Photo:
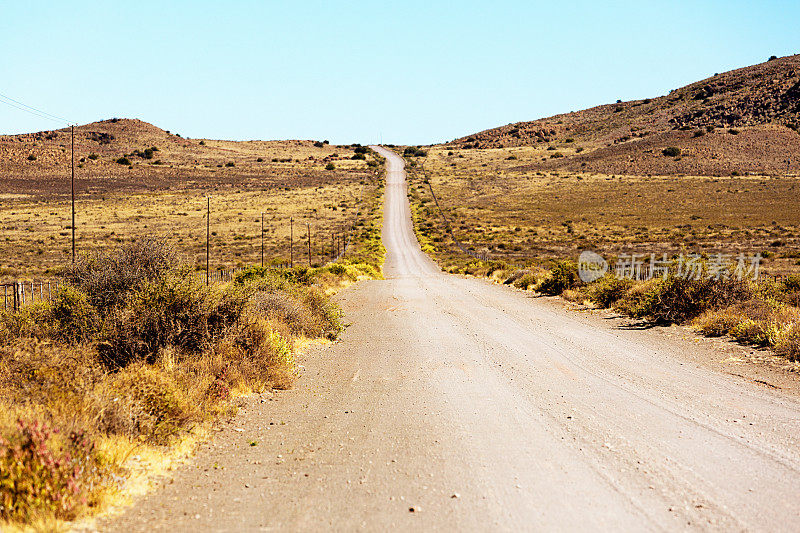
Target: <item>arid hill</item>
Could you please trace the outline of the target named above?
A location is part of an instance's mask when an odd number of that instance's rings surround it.
[[[211,183],[245,184],[249,182],[263,185],[265,177],[273,184],[285,181],[288,186],[299,180],[334,178],[334,173],[324,170],[328,162],[337,160],[337,168],[366,167],[365,161],[351,161],[352,147],[332,146],[326,142],[306,140],[272,141],[232,141],[201,139],[186,139],[143,121],[134,119],[111,119],[75,127],[76,177],[79,181],[81,191],[183,187],[195,180],[206,186]],[[71,138],[69,127],[52,131],[0,136],[0,179],[5,193],[62,194],[68,192],[70,168]]]
[[[800,54],[771,60],[764,63],[720,74],[673,91],[662,97],[604,105],[585,110],[532,121],[510,124],[451,141],[446,145],[464,149],[488,149],[538,145],[551,148],[551,153],[532,162],[520,160],[531,168],[596,172],[610,174],[644,175],[651,174],[726,175],[739,173],[780,174],[800,171]]]

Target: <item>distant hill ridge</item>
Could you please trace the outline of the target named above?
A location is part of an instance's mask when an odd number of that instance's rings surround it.
[[[534,167],[632,174],[652,173],[661,174],[688,173],[705,175],[752,172],[786,172],[787,165],[797,173],[800,168],[800,55],[793,55],[716,75],[672,91],[667,96],[603,105],[580,111],[498,127],[453,140],[447,146],[468,149],[483,149],[546,145],[553,145],[566,157],[533,162]],[[664,157],[662,150],[667,147],[679,148],[682,156],[675,158]]]

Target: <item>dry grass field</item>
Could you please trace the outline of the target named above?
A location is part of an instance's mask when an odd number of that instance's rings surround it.
[[[244,394],[289,388],[300,373],[294,357],[311,343],[334,340],[342,329],[341,312],[330,296],[340,288],[363,278],[379,278],[384,252],[380,239],[383,158],[360,145],[332,146],[325,141],[238,142],[184,139],[137,120],[111,120],[76,128],[77,254],[90,256],[71,265],[70,136],[66,131],[0,137],[0,228],[0,281],[59,278],[62,284],[49,297],[0,308],[0,529],[64,530],[65,522],[97,513],[145,488],[149,476],[169,468],[209,434],[216,419],[234,414]],[[250,267],[210,285],[198,271],[205,268],[207,222],[211,233],[211,268]],[[346,255],[332,263],[332,234],[349,244]],[[295,268],[260,268],[263,219],[265,263],[287,264],[293,255]]]
[[[358,211],[377,193],[379,168],[372,156],[353,160],[355,146],[335,146],[319,141],[264,141],[242,142],[184,139],[137,120],[116,120],[76,127],[76,151],[77,247],[80,254],[131,241],[146,235],[166,235],[192,264],[205,268],[207,194],[211,196],[211,242],[212,270],[261,263],[261,216],[264,212],[265,261],[289,262],[290,219],[294,220],[295,263],[308,265],[307,224],[312,232],[312,263],[321,263],[331,252],[333,234],[351,226]],[[3,184],[0,214],[0,280],[46,278],[71,258],[69,131],[61,131],[0,137],[0,180]],[[124,156],[130,164],[116,162]]]
[[[490,258],[521,264],[540,263],[556,258],[576,259],[581,250],[592,249],[607,257],[633,253],[656,255],[686,253],[763,254],[763,272],[779,274],[800,270],[800,179],[795,177],[745,176],[712,177],[694,176],[638,176],[527,169],[523,163],[547,157],[554,152],[542,146],[479,150],[439,146],[428,149],[425,157],[406,157],[410,162],[410,193],[416,211],[418,231],[446,264],[463,265],[471,258],[457,251],[433,203],[426,177],[451,223],[456,238],[477,251],[488,253]]]

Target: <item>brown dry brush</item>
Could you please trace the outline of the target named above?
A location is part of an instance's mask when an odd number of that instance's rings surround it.
[[[334,338],[341,331],[340,311],[316,284],[336,276],[330,267],[279,272],[257,268],[241,273],[233,283],[208,287],[198,275],[179,263],[174,250],[161,239],[144,239],[111,252],[85,258],[63,272],[66,282],[51,302],[25,306],[17,313],[0,313],[0,520],[28,522],[42,516],[72,519],[98,506],[99,496],[115,476],[125,474],[96,446],[100,439],[117,436],[155,445],[167,445],[194,426],[232,408],[232,392],[290,387],[295,376],[293,341],[300,336]]]
[[[700,275],[697,279],[674,276],[637,281],[609,274],[587,285],[579,279],[576,264],[566,261],[556,261],[548,272],[535,268],[514,270],[504,282],[526,290],[530,287],[544,294],[565,296],[574,301],[589,301],[600,308],[612,308],[626,315],[659,324],[691,324],[701,333],[708,336],[729,336],[745,344],[770,348],[791,361],[800,361],[800,275],[789,276],[781,281],[767,279],[751,280]]]

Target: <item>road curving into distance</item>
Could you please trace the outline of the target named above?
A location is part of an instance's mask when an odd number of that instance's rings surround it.
[[[384,280],[359,283],[339,294],[349,327],[335,345],[314,349],[303,359],[304,373],[293,390],[252,399],[246,408],[174,475],[119,517],[102,521],[99,529],[116,530],[413,530],[651,530],[704,529],[784,531],[800,529],[800,406],[796,396],[698,363],[703,357],[723,359],[727,355],[672,328],[626,329],[613,320],[568,310],[562,303],[482,281],[446,275],[422,252],[412,231],[402,159],[386,149],[375,147],[388,161],[383,237],[387,250]]]

